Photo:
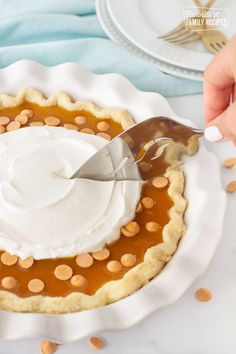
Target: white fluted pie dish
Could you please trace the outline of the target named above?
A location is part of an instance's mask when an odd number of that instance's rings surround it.
[[[186,164],[184,168],[186,175],[185,195],[189,205],[186,214],[187,232],[181,242],[172,260],[168,263],[160,274],[140,290],[128,297],[115,303],[101,308],[63,315],[19,314],[1,311],[0,318],[1,327],[0,334],[1,339],[15,339],[33,337],[44,337],[59,343],[73,341],[95,332],[103,330],[128,327],[136,323],[152,312],[177,300],[197,277],[205,270],[215,250],[221,235],[226,199],[221,183],[218,163],[215,157],[201,144],[199,151],[193,158],[186,158]],[[123,77],[115,74],[99,75],[92,74],[76,64],[68,63],[49,68],[30,61],[20,61],[0,71],[0,93],[16,94],[20,90],[27,87],[34,87],[49,96],[58,91],[64,91],[76,99],[85,99],[107,107],[121,107],[127,109],[133,116],[137,122],[149,117],[160,115],[168,116],[188,124],[192,123],[176,116],[164,98],[156,93],[145,93],[138,90],[134,87]]]

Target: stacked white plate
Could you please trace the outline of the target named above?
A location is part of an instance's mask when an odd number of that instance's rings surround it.
[[[213,55],[206,51],[200,41],[198,41],[181,46],[174,45],[158,38],[160,36],[170,31],[183,20],[183,10],[185,6],[194,6],[193,0],[128,0],[124,1],[116,0],[96,0],[96,8],[98,17],[104,30],[110,38],[143,58],[151,62],[161,70],[174,75],[191,79],[202,81],[204,70],[213,57]],[[230,16],[228,26],[224,29],[224,33],[229,39],[236,31],[236,2],[233,0],[219,0],[214,4],[214,8],[227,9]]]

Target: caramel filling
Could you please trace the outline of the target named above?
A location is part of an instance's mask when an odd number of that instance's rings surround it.
[[[94,255],[92,262],[90,256],[82,260],[90,266],[84,267],[80,266],[77,257],[40,260],[34,260],[29,267],[23,266],[21,260],[9,265],[0,262],[0,290],[8,290],[22,297],[33,296],[37,291],[40,295],[51,296],[64,296],[77,291],[90,295],[94,294],[102,285],[112,280],[120,279],[130,268],[142,262],[147,249],[162,242],[162,230],[169,220],[169,211],[173,204],[168,194],[168,184],[158,188],[150,180],[144,185],[141,198],[142,202],[138,204],[136,216],[134,220],[140,228],[137,233],[129,232],[133,225],[127,226],[126,232],[129,236],[121,235],[117,241],[107,247],[108,251],[104,253],[106,259],[100,260],[104,255]],[[101,121],[90,113],[85,111],[68,111],[58,106],[42,107],[28,102],[19,106],[0,110],[0,119],[2,116],[2,126],[0,121],[1,132],[10,124],[17,130],[17,126],[10,123],[5,124],[3,117],[9,117],[12,122],[22,110],[28,109],[33,111],[33,117],[28,116],[28,120],[21,117],[15,121],[20,121],[22,127],[29,126],[33,122],[42,122],[49,117],[59,118],[59,125],[57,119],[48,119],[49,124],[63,126],[80,131],[97,134],[108,139],[113,138],[122,131],[122,126],[109,118],[102,121],[106,123],[98,125]],[[166,169],[162,159],[157,159],[155,163],[158,177]],[[1,250],[0,255],[5,252]]]

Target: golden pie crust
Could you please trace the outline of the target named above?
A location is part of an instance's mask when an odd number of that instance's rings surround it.
[[[184,175],[181,169],[180,153],[184,152],[190,155],[194,154],[198,147],[197,140],[194,138],[189,140],[188,146],[173,143],[167,152],[166,159],[170,165],[166,171],[165,175],[169,180],[168,194],[173,202],[173,205],[169,212],[170,219],[163,229],[163,241],[147,250],[143,261],[129,270],[121,279],[109,281],[103,285],[92,295],[88,295],[81,292],[74,292],[64,297],[54,297],[38,295],[23,298],[8,291],[0,290],[0,309],[9,311],[42,313],[55,314],[60,314],[96,308],[115,302],[135,292],[143,286],[159,273],[165,264],[169,261],[176,250],[180,239],[184,235],[186,228],[184,221],[184,214],[187,204],[187,200],[183,197],[184,187]],[[134,120],[130,113],[122,109],[103,108],[89,101],[82,100],[73,102],[70,96],[63,92],[59,92],[53,96],[45,98],[42,93],[32,88],[28,88],[19,92],[16,96],[11,96],[4,94],[0,94],[0,109],[11,107],[15,107],[25,102],[31,102],[39,105],[45,107],[56,105],[60,106],[70,111],[86,110],[99,119],[110,118],[121,124],[123,129],[127,129],[134,124]]]

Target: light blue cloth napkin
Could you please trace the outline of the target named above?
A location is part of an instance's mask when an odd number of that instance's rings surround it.
[[[50,66],[69,61],[78,62],[90,70],[97,73],[106,73],[113,72],[123,74],[137,87],[142,90],[158,92],[166,96],[181,95],[202,92],[202,83],[175,77],[161,72],[151,64],[140,58],[108,39],[101,27],[96,16],[94,0],[0,0],[0,67],[4,67],[20,59],[31,59]]]

